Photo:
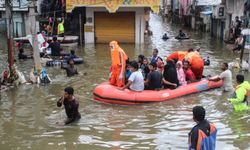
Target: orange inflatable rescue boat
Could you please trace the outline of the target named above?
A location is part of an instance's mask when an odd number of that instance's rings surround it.
[[[211,81],[206,80],[208,79],[204,79],[202,80],[197,82],[191,83],[185,86],[181,86],[176,89],[172,90],[170,89],[166,89],[158,91],[150,90],[145,90],[141,92],[137,92],[129,90],[130,89],[120,90],[115,86],[110,85],[107,81],[95,87],[93,94],[94,96],[94,100],[97,101],[108,103],[117,104],[137,104],[154,102],[158,102],[170,100],[172,99],[194,93],[196,93],[204,91],[215,88],[218,88],[222,86],[222,82],[221,80],[217,82]]]

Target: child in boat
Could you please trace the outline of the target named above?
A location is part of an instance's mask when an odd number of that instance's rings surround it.
[[[178,61],[176,64],[176,68],[177,74],[178,79],[181,86],[186,85],[187,85],[186,77],[183,69],[183,65],[182,61]]]
[[[130,70],[130,62],[128,61],[126,61],[126,65],[125,76],[125,84],[129,83],[128,82],[128,80],[130,76],[132,73]]]
[[[190,68],[190,65],[188,61],[184,61],[183,64],[183,68],[186,78],[186,80],[189,84],[191,82],[195,82],[196,80],[196,78],[194,74]]]
[[[140,68],[141,71],[143,75],[144,79],[145,80],[146,80],[148,75],[150,71],[148,63],[148,59],[146,58],[144,58],[143,63]]]
[[[144,89],[144,79],[142,73],[137,69],[139,69],[138,64],[136,61],[132,61],[130,64],[132,73],[129,78],[128,81],[128,83],[123,87],[119,89],[123,90],[127,88],[131,89],[130,90],[136,91],[140,92],[138,91],[143,91]]]
[[[150,63],[149,66],[150,72],[147,77],[147,78],[144,83],[145,85],[145,89],[148,90],[157,90],[162,88],[162,83],[161,85],[162,79],[162,74],[156,70],[157,68],[157,64],[155,63]]]

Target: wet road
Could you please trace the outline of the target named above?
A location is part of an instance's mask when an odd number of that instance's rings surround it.
[[[80,71],[80,75],[73,78],[66,78],[65,71],[58,68],[46,68],[53,81],[49,86],[27,85],[23,85],[1,93],[0,104],[0,149],[34,149],[39,150],[70,149],[94,149],[98,150],[109,149],[158,149],[162,150],[171,149],[187,149],[188,145],[187,136],[189,131],[195,124],[192,119],[192,107],[196,105],[203,105],[207,111],[207,118],[218,127],[217,150],[237,150],[250,149],[250,130],[249,126],[250,122],[250,112],[239,114],[234,113],[227,101],[228,94],[223,93],[218,89],[174,99],[170,101],[150,104],[131,106],[123,106],[103,104],[92,101],[92,91],[95,86],[100,83],[107,80],[110,60],[108,45],[87,45],[81,50],[79,49],[77,53],[86,60],[86,64],[77,66]],[[212,75],[220,73],[219,64],[224,61],[228,62],[238,57],[232,54],[225,46],[215,39],[210,37],[209,34],[185,30],[193,39],[185,41],[178,41],[173,38],[178,32],[179,26],[163,21],[161,17],[152,14],[151,18],[150,27],[153,32],[153,36],[147,39],[146,43],[142,46],[126,45],[121,45],[131,59],[136,58],[140,53],[150,57],[153,48],[158,48],[161,56],[165,56],[177,49],[182,50],[199,45],[202,49],[201,53],[203,57],[209,56],[211,60],[211,66],[206,66],[204,75]],[[80,103],[80,111],[82,118],[78,123],[73,125],[64,127],[55,125],[55,122],[63,119],[65,115],[62,109],[56,107],[56,102],[61,95],[64,88],[69,85],[73,86],[77,97]],[[32,60],[21,62],[17,62],[19,69],[28,75],[32,64]],[[161,36],[165,31],[172,37],[167,41],[162,41]],[[249,81],[250,76],[246,73],[246,77]],[[235,75],[239,70],[233,70]]]

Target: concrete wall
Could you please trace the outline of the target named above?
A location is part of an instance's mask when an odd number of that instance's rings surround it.
[[[17,11],[13,12],[13,28],[14,26],[13,33],[14,37],[21,37],[26,35],[25,18],[24,20],[23,14],[28,14],[28,12],[26,11],[24,12],[20,11]],[[1,21],[0,24],[1,24],[0,28],[1,32],[6,32],[6,28],[7,30],[6,26],[5,21]],[[5,12],[2,12],[2,16],[5,17]]]
[[[131,12],[131,11],[135,12],[135,42],[136,44],[140,44],[144,43],[144,34],[145,28],[144,13],[144,9],[142,6],[141,8],[133,7],[128,8],[126,7],[121,7],[116,11],[119,12]],[[94,27],[94,12],[107,12],[107,10],[103,7],[87,7],[86,10],[86,18],[92,18],[92,22],[88,22],[88,19],[86,22],[85,26],[92,26],[92,32],[85,32],[85,44],[89,43],[93,43],[95,42]]]
[[[226,0],[226,11],[225,16],[226,14],[225,30],[224,35],[225,39],[229,36],[229,32],[230,26],[232,22],[235,18],[237,16],[241,17],[242,15],[243,17],[244,6],[244,2],[245,4],[246,0]],[[231,19],[230,17],[231,15]]]

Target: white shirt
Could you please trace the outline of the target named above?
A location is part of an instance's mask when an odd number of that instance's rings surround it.
[[[233,91],[234,89],[232,83],[232,72],[228,69],[224,71],[219,75],[220,79],[224,80],[223,81],[223,89],[226,91]]]
[[[132,82],[132,83],[129,88],[134,91],[143,91],[144,89],[144,78],[141,72],[139,71],[135,71],[134,73],[133,71],[128,80]]]

